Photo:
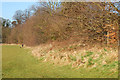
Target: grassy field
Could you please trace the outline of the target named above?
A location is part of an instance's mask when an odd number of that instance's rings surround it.
[[[103,66],[106,67],[106,68],[101,67],[89,69],[87,68],[82,68],[82,67],[78,69],[74,68],[71,67],[71,65],[63,66],[55,65],[51,63],[47,62],[43,62],[42,60],[39,60],[31,55],[31,51],[28,49],[20,48],[20,46],[16,45],[3,45],[2,48],[2,70],[3,78],[117,78],[118,76],[118,71],[117,71],[114,73],[113,74],[111,70],[110,72],[110,68],[115,67],[113,66],[109,67]]]

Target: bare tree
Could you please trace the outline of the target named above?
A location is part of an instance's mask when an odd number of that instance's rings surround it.
[[[14,15],[13,18],[13,19],[17,21],[18,24],[22,24],[22,23],[24,19],[24,17],[23,19],[24,14],[22,10],[17,10]]]

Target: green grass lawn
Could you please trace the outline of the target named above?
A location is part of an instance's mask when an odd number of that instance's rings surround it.
[[[54,65],[48,62],[42,62],[41,60],[37,60],[37,58],[34,58],[31,54],[30,50],[28,49],[20,48],[20,46],[12,45],[3,45],[2,48],[2,68],[3,78],[117,78],[118,76],[118,72],[114,73],[111,72],[107,69],[109,68],[103,69],[101,67],[97,68],[90,69],[86,68],[79,68],[81,69],[72,68],[69,64],[68,66],[64,66]]]

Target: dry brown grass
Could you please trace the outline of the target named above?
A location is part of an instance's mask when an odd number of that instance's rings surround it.
[[[118,54],[117,48],[115,49],[108,47],[102,47],[97,45],[93,47],[87,46],[82,48],[82,47],[80,48],[79,45],[83,44],[79,42],[80,43],[67,44],[66,40],[64,44],[64,42],[59,43],[57,42],[53,42],[51,43],[49,42],[45,44],[42,44],[38,46],[32,48],[32,54],[38,58],[39,60],[42,56],[44,59],[44,61],[49,61],[55,64],[64,65],[66,65],[71,64],[73,68],[74,67],[78,67],[78,68],[82,66],[84,67],[88,67],[89,61],[90,56],[93,60],[95,60],[99,59],[99,63],[101,63],[103,65],[107,64],[113,61],[117,61],[118,59],[117,60],[118,55],[117,52]],[[88,54],[87,51],[92,52],[93,52],[93,54],[87,57],[85,57],[83,56],[86,56]],[[98,66],[98,63],[94,63],[94,64],[90,66],[93,68]],[[75,49],[74,50],[74,46],[77,46],[75,47],[80,49]],[[82,61],[81,57],[84,57],[84,58]],[[105,51],[106,50],[108,51]]]

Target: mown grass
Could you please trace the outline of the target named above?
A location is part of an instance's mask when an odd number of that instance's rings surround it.
[[[38,59],[32,56],[31,53],[30,49],[19,48],[21,47],[17,45],[3,45],[2,48],[2,70],[3,78],[117,78],[118,76],[118,71],[117,71],[113,73],[111,70],[115,65],[116,67],[117,62],[114,62],[108,65],[101,66],[90,69],[88,68],[84,68],[82,67],[78,69],[70,67],[72,66],[71,65],[61,66],[52,64],[52,63],[48,62],[44,62],[41,60],[43,60],[42,58],[38,60]],[[90,53],[88,52],[89,55],[87,55],[87,57],[91,55],[92,55],[91,51]],[[89,62],[91,63],[92,59],[90,58]],[[74,60],[76,60],[73,57],[71,58]]]

